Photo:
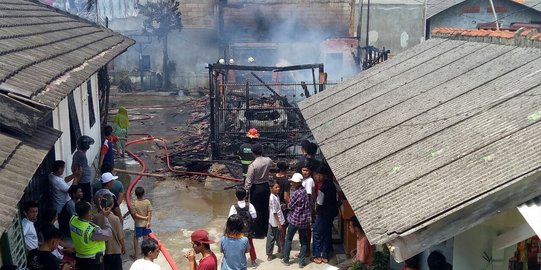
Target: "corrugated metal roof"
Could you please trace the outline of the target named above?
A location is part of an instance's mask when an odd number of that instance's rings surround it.
[[[541,170],[541,144],[534,140],[541,127],[541,91],[541,49],[456,40],[450,40],[435,38],[427,41],[351,79],[300,103],[299,107],[352,206],[371,242],[379,244],[385,243],[405,233],[415,232],[518,181],[524,176]]]
[[[53,108],[68,94],[76,87],[80,85],[99,69],[132,45],[134,41],[112,31],[64,12],[49,7],[38,2],[26,0],[1,0],[0,5],[0,82],[21,90],[18,94]]]
[[[435,15],[449,8],[466,1],[467,0],[427,0],[426,4],[427,8],[427,18],[430,18]],[[521,4],[539,11],[541,11],[541,0],[511,0],[514,2]]]
[[[0,194],[0,232],[4,231],[14,218],[17,210],[16,208],[26,187],[36,171],[49,151],[63,132],[44,126],[38,126],[33,137],[24,137],[12,135],[0,131],[0,187],[1,185]]]

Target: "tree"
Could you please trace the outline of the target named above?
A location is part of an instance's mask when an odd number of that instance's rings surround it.
[[[144,15],[146,18],[143,23],[144,31],[157,37],[163,44],[163,73],[162,71],[163,79],[163,88],[168,89],[171,85],[170,75],[173,64],[169,63],[168,52],[168,36],[171,31],[176,30],[181,31],[183,26],[181,19],[181,13],[179,7],[179,0],[158,0],[153,2],[148,1],[146,5],[139,5],[140,14]]]

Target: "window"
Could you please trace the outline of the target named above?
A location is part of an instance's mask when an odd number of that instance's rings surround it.
[[[92,89],[91,80],[88,80],[86,84],[87,86],[88,102],[89,120],[90,124],[90,128],[92,128],[94,125],[96,121],[94,107],[93,102],[93,98]]]
[[[82,135],[78,119],[78,118],[74,97],[72,92],[68,97],[69,120],[70,126],[70,131],[71,149],[71,153],[75,152],[77,145],[77,139]]]

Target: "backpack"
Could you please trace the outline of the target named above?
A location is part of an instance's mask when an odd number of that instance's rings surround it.
[[[249,211],[249,203],[246,203],[245,207],[241,208],[238,204],[235,204],[234,206],[238,215],[241,217],[244,223],[244,227],[242,232],[247,236],[252,232],[253,221],[251,215]]]

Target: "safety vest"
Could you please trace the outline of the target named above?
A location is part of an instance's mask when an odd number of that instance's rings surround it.
[[[94,229],[98,227],[88,221],[82,220],[77,217],[79,216],[73,215],[70,220],[70,233],[76,252],[76,257],[83,258],[94,258],[98,252],[104,252],[106,247],[105,245],[105,241],[93,241],[90,239]]]

